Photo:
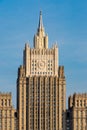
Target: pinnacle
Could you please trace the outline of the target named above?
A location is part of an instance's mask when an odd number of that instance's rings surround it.
[[[39,22],[38,30],[39,29],[43,29],[43,24],[42,15],[42,11],[40,11]]]

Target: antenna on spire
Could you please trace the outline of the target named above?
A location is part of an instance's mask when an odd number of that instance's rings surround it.
[[[39,29],[43,29],[43,24],[42,15],[42,11],[40,11],[39,22],[38,30]]]

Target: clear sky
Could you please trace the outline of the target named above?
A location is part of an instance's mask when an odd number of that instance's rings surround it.
[[[65,66],[66,83],[67,97],[75,92],[87,92],[87,0],[0,0],[0,91],[3,92],[7,92],[11,91],[13,96],[13,103],[15,106],[16,102],[16,88],[17,70],[18,68],[22,63],[23,50],[25,45],[25,42],[29,41],[30,46],[33,47],[33,37],[37,30],[39,15],[40,10],[42,10],[44,27],[45,27],[45,30],[49,37],[49,47],[51,47],[53,43],[57,41],[59,48],[59,64]]]

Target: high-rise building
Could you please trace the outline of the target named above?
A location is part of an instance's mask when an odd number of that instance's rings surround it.
[[[66,130],[87,130],[87,93],[80,94],[76,94],[76,92],[74,95],[70,96],[68,100],[68,104],[69,108],[68,107],[69,111],[68,109],[69,115],[69,120],[68,125],[69,123],[69,128]]]
[[[58,48],[56,44],[51,48],[49,50],[48,45],[48,37],[45,33],[44,26],[43,27],[42,15],[40,11],[39,23],[38,27],[37,32],[34,37],[34,48],[29,48],[31,47],[27,44],[26,43],[24,51],[23,56],[23,65],[20,66],[18,70],[17,87],[17,101],[18,121],[18,130],[66,130],[65,126],[66,122],[65,119],[66,119],[65,115],[66,109],[66,82],[64,72],[64,67],[59,65]]]
[[[17,115],[16,111],[13,107],[12,104],[12,100],[11,93],[0,93],[0,130],[18,130],[17,127]]]
[[[12,104],[12,97],[11,93],[1,93],[0,91],[0,130],[87,130],[87,93],[79,94],[74,93],[73,95],[68,98],[68,110],[66,110],[66,82],[64,72],[64,66],[59,66],[59,59],[58,48],[57,44],[54,44],[52,48],[48,48],[48,37],[45,32],[43,24],[42,15],[40,11],[39,22],[37,32],[34,36],[33,44],[33,48],[30,48],[29,43],[25,44],[25,47],[23,53],[23,65],[22,65],[18,68],[17,89],[17,110],[15,110]]]

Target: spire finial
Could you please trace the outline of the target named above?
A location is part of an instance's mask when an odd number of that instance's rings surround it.
[[[43,24],[42,15],[42,11],[40,11],[39,22],[38,30],[39,29],[43,29]]]

